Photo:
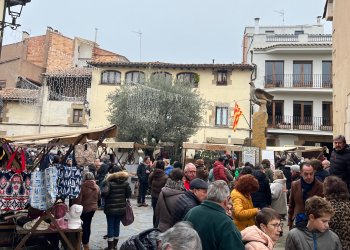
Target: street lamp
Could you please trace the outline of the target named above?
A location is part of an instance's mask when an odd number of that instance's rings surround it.
[[[23,6],[30,2],[32,0],[0,0],[0,55],[1,57],[1,53],[2,45],[4,28],[8,26],[9,26],[14,30],[16,29],[21,25],[16,23],[17,18],[21,15],[22,10]],[[8,9],[8,13],[12,18],[11,22],[5,22],[6,7]]]
[[[14,30],[16,29],[21,25],[16,23],[17,18],[21,15],[22,10],[23,6],[24,6],[32,0],[5,0],[4,7],[3,16],[0,29],[2,30],[6,27],[9,26]],[[8,14],[11,16],[12,20],[11,22],[5,22],[5,15],[6,7],[8,10]]]

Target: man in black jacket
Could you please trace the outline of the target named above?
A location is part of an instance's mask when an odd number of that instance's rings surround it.
[[[137,173],[139,184],[139,191],[137,201],[138,204],[136,205],[139,207],[143,206],[147,207],[149,205],[145,203],[145,197],[147,192],[148,186],[148,178],[150,173],[149,168],[150,162],[150,158],[149,156],[145,156],[142,163],[140,163],[137,169]]]
[[[208,183],[201,179],[197,178],[196,178],[190,182],[190,189],[186,191],[185,192],[184,194],[180,195],[175,205],[172,209],[171,213],[173,217],[173,220],[174,224],[177,222],[182,220],[190,209],[201,204],[207,197],[207,195]]]
[[[255,169],[252,174],[258,181],[259,183],[259,190],[256,192],[251,194],[252,199],[254,207],[262,209],[262,208],[271,206],[271,202],[272,202],[270,185],[266,175],[264,172],[265,171],[263,167],[259,165],[260,166],[255,167]]]
[[[334,148],[331,154],[330,161],[330,175],[338,176],[340,178],[346,183],[350,192],[350,149],[348,145],[346,144],[346,140],[344,136],[342,135],[337,135],[333,140]]]

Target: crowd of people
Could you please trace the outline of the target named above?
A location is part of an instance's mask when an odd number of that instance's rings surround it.
[[[147,192],[150,192],[153,211],[153,227],[158,229],[161,233],[158,237],[159,249],[272,249],[283,234],[287,234],[285,249],[350,249],[350,204],[349,198],[350,176],[350,150],[344,136],[336,136],[334,140],[334,149],[329,160],[306,159],[302,162],[294,163],[282,156],[273,167],[270,161],[265,159],[255,166],[249,163],[241,164],[235,168],[233,162],[225,155],[221,156],[213,163],[211,168],[205,164],[203,159],[198,159],[193,163],[187,163],[184,167],[178,161],[171,165],[168,158],[152,162],[147,155],[137,168],[139,187],[137,206],[141,208],[149,206],[146,201]],[[84,230],[83,242],[84,249],[88,249],[88,235],[92,216],[98,205],[90,200],[100,197],[86,195],[87,190],[101,190],[102,201],[99,205],[106,213],[108,249],[117,249],[120,229],[120,221],[126,210],[126,200],[132,195],[128,180],[128,173],[115,166],[104,166],[97,159],[91,169],[94,175],[86,175],[81,195],[75,202],[81,203],[84,208],[82,218],[89,228]],[[288,224],[289,232],[283,232],[284,221]],[[98,186],[90,184],[95,176]]]

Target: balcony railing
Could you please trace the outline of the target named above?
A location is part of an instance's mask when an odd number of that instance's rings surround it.
[[[265,75],[265,83],[264,87],[267,88],[332,88],[332,74],[274,74],[272,75]]]
[[[278,34],[276,35],[267,35],[266,38],[266,42],[298,42],[298,35],[288,34]]]
[[[271,128],[281,129],[294,130],[301,130],[322,131],[332,131],[333,129],[333,125],[332,120],[328,117],[310,117],[290,116],[269,116],[268,121],[268,127]]]
[[[332,35],[328,34],[329,35],[321,34],[309,34],[308,37],[308,41],[311,42],[332,42]]]
[[[272,35],[266,35],[266,42],[278,42],[276,43],[283,42],[294,42],[292,43],[299,42],[305,42],[304,39],[305,41],[304,37],[307,38],[307,42],[313,42],[311,43],[320,42],[322,43],[327,42],[332,42],[332,35],[328,34],[303,34],[299,35],[291,34],[276,34]],[[300,36],[303,36],[303,38],[298,37]]]

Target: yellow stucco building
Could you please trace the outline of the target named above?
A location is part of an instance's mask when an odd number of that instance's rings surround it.
[[[333,132],[334,135],[342,134],[345,135],[346,139],[350,141],[350,86],[349,82],[350,78],[350,73],[349,69],[350,61],[349,45],[350,39],[350,27],[349,29],[350,17],[349,13],[350,7],[350,2],[342,0],[326,0],[325,9],[323,17],[329,21],[333,21],[333,67],[332,71],[333,75]]]
[[[139,82],[155,74],[165,74],[169,80],[179,79],[194,83],[201,96],[208,104],[204,114],[203,122],[196,134],[191,137],[189,141],[201,143],[203,142],[231,144],[243,144],[244,139],[249,137],[249,126],[242,115],[235,133],[232,129],[232,122],[233,110],[236,100],[248,121],[249,119],[250,99],[250,77],[253,69],[251,65],[243,64],[182,64],[162,63],[158,62],[154,63],[116,62],[93,62],[94,69],[92,75],[91,89],[89,95],[90,117],[89,128],[93,128],[103,126],[109,124],[107,119],[108,113],[108,103],[106,100],[107,95],[127,82]]]

